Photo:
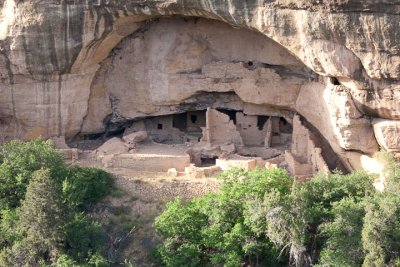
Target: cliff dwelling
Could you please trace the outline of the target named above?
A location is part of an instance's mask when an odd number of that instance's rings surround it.
[[[390,228],[400,213],[398,201],[400,147],[400,0],[131,0],[0,0],[0,218],[0,233],[5,235],[0,245],[0,266],[62,265],[149,266],[171,265],[302,266],[387,265],[399,263],[398,242],[392,242]],[[233,168],[240,168],[247,171],[226,171]],[[215,179],[220,173],[224,179]]]
[[[109,140],[97,155],[104,164],[118,168],[131,168],[145,171],[173,171],[174,174],[185,173],[201,178],[213,175],[234,166],[248,168],[277,166],[286,168],[297,177],[307,177],[317,172],[337,169],[347,170],[333,152],[334,163],[327,167],[320,151],[307,134],[307,128],[297,118],[294,125],[293,121],[298,116],[293,108],[301,86],[316,79],[316,76],[294,56],[270,39],[249,30],[237,30],[225,24],[197,18],[166,18],[153,21],[126,38],[112,50],[108,58],[102,62],[91,84],[91,97],[89,99],[89,107],[77,138]],[[113,145],[107,144],[109,142],[123,143],[121,150],[110,153],[107,148]],[[301,135],[297,134],[300,130],[293,128],[303,126]],[[309,146],[293,145],[311,142]]]
[[[232,167],[252,168],[277,166],[285,168],[293,174],[301,178],[310,176],[320,171],[344,170],[348,169],[324,135],[321,125],[310,133],[307,125],[303,125],[297,110],[297,104],[305,105],[301,98],[302,88],[319,82],[317,75],[281,45],[257,32],[244,29],[236,29],[227,24],[200,18],[171,17],[154,19],[140,24],[136,30],[119,42],[97,66],[91,80],[85,113],[78,125],[74,119],[81,110],[78,103],[63,108],[63,112],[68,110],[70,116],[59,114],[54,117],[61,116],[62,120],[51,125],[49,117],[43,133],[37,122],[32,130],[25,124],[26,133],[35,134],[65,136],[70,145],[82,149],[91,148],[100,162],[108,167],[163,172],[171,171],[175,176],[184,173],[200,177],[207,177]],[[77,158],[77,152],[68,152],[67,146],[61,145],[60,149],[68,157]],[[97,148],[90,143],[105,143]],[[77,93],[69,93],[71,102]]]
[[[369,167],[362,162],[378,150],[378,144],[396,151],[396,144],[389,145],[382,129],[398,129],[384,126],[386,121],[382,122],[368,114],[361,94],[354,94],[354,81],[347,76],[362,75],[352,54],[340,47],[326,45],[334,53],[343,53],[348,60],[338,62],[324,57],[317,66],[283,39],[272,39],[260,31],[243,27],[236,28],[224,22],[197,17],[159,17],[145,18],[121,17],[114,29],[98,27],[96,31],[104,31],[104,36],[90,44],[84,44],[66,74],[45,77],[38,74],[29,83],[30,92],[24,89],[24,79],[17,75],[8,79],[10,88],[0,90],[0,95],[8,101],[0,103],[0,116],[4,139],[64,136],[71,145],[89,146],[90,141],[115,142],[108,148],[100,147],[97,155],[104,165],[167,171],[173,168],[182,173],[187,168],[213,168],[218,165],[222,170],[231,166],[244,166],[248,168],[271,166],[284,167],[297,177],[304,178],[321,171],[325,172],[337,169],[344,171]],[[28,96],[33,92],[40,97],[14,97],[9,93]],[[339,75],[339,68],[345,69],[353,74]],[[25,112],[25,107],[32,107],[35,112]],[[370,94],[370,105],[375,101]]]

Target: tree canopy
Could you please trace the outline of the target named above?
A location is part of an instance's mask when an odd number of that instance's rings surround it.
[[[158,256],[163,265],[171,266],[331,266],[400,266],[400,197],[399,193],[400,177],[398,163],[392,162],[391,171],[387,172],[386,190],[381,193],[373,188],[374,177],[363,172],[356,172],[346,175],[338,173],[317,175],[311,179],[304,182],[297,182],[281,169],[256,170],[248,171],[233,169],[220,176],[224,181],[219,193],[210,193],[202,197],[186,201],[178,199],[168,204],[166,211],[155,220],[155,228],[164,241],[158,248]]]
[[[50,141],[33,140],[28,142],[14,141],[2,145],[0,149],[0,266],[110,266],[103,254],[104,231],[100,223],[93,220],[88,216],[87,212],[90,207],[109,193],[112,184],[112,180],[109,174],[102,170],[93,168],[68,168],[64,165],[61,157],[53,147]]]

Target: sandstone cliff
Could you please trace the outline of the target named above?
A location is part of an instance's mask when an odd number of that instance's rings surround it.
[[[207,105],[210,100],[209,93],[230,94],[230,98],[214,96],[221,105],[240,105],[240,109],[265,114],[299,113],[323,135],[349,168],[359,168],[363,156],[370,155],[381,147],[396,152],[400,152],[400,49],[400,4],[394,0],[225,0],[85,0],[5,0],[0,2],[1,9],[0,22],[0,118],[1,138],[26,138],[60,136],[71,138],[79,134],[99,133],[106,130],[107,124],[117,125],[136,118],[174,113],[191,107],[197,109],[196,104]]]

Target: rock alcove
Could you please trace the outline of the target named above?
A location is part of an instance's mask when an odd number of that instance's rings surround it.
[[[240,162],[246,161],[245,157],[259,158],[258,166],[264,166],[266,161],[288,168],[298,176],[307,176],[317,172],[337,169],[346,170],[340,159],[334,153],[330,153],[328,166],[324,158],[328,153],[315,150],[316,144],[324,143],[324,150],[333,151],[328,142],[318,132],[311,137],[307,129],[297,118],[296,102],[303,86],[318,82],[318,76],[284,48],[272,40],[256,32],[243,29],[236,29],[228,25],[217,21],[195,18],[172,17],[153,20],[120,42],[100,65],[91,85],[88,110],[76,139],[108,139],[115,136],[124,137],[141,132],[145,132],[146,140],[168,145],[190,143],[190,148],[185,151],[190,155],[190,161],[197,166],[215,165],[217,160],[221,160],[233,155],[240,157]],[[312,142],[311,147],[303,146],[291,152],[292,142]],[[293,137],[293,120],[296,115],[296,127],[303,127],[306,131]],[[169,147],[159,148],[159,154],[168,153]],[[184,159],[184,163],[177,165],[181,172],[188,159]]]
[[[395,152],[399,151],[399,74],[398,32],[393,28],[400,20],[396,13],[400,6],[394,3],[376,6],[374,1],[357,1],[338,3],[310,3],[306,1],[270,1],[261,5],[256,1],[149,1],[145,3],[128,1],[22,1],[6,0],[1,3],[0,41],[1,51],[0,117],[1,139],[65,136],[67,140],[112,134],[123,134],[126,128],[141,120],[208,110],[228,110],[247,115],[283,118],[293,127],[290,152],[294,160],[302,164],[311,160],[320,151],[329,166],[335,166],[325,158],[338,158],[348,170],[369,167],[372,154],[382,148]],[[307,136],[302,142],[296,142],[296,136]],[[307,159],[301,159],[300,154],[307,155]],[[312,152],[299,153],[305,149]]]

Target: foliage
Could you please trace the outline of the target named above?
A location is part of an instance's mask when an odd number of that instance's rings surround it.
[[[362,242],[366,255],[363,266],[400,266],[400,171],[400,164],[392,164],[388,170],[387,175],[385,191],[376,195],[366,207],[366,214],[362,231]]]
[[[83,213],[75,213],[71,221],[66,225],[66,231],[65,248],[67,252],[72,258],[77,260],[81,262],[93,255],[102,248],[105,240],[105,233],[100,223],[91,220]]]
[[[320,263],[321,266],[340,266],[347,267],[360,266],[362,263],[365,256],[363,249],[360,245],[362,228],[360,226],[362,225],[365,214],[365,201],[358,201],[354,198],[348,197],[350,198],[345,198],[333,204],[332,213],[335,218],[331,221],[326,223],[321,226],[321,233],[328,237],[324,246],[321,252]]]
[[[387,184],[383,193],[376,191],[373,186],[375,177],[362,172],[356,172],[346,175],[336,173],[329,175],[317,175],[306,182],[295,182],[281,169],[244,171],[237,169],[224,173],[221,177],[224,181],[220,192],[211,194],[185,202],[179,199],[168,204],[166,211],[156,219],[155,227],[164,240],[158,250],[161,261],[167,266],[275,266],[290,265],[301,266],[400,266],[400,178],[400,167],[393,160],[387,171]]]
[[[36,140],[28,142],[13,141],[2,146],[0,150],[0,266],[109,266],[108,262],[102,254],[105,238],[105,234],[101,224],[89,218],[86,213],[90,207],[108,194],[112,186],[111,177],[104,171],[92,168],[66,168],[61,158],[52,146],[51,142]]]
[[[202,240],[201,229],[206,226],[207,220],[207,216],[200,211],[199,203],[194,202],[190,202],[187,204],[183,204],[179,198],[167,205],[167,211],[156,219],[155,226],[158,231],[158,233],[165,237],[165,242],[163,247],[159,251],[160,256],[164,261],[167,266],[199,266],[203,261],[201,248],[198,246]]]
[[[63,239],[63,223],[65,219],[63,215],[62,205],[60,197],[60,189],[56,182],[52,178],[49,169],[42,169],[33,173],[32,178],[28,185],[26,195],[19,210],[19,215],[21,226],[25,234],[26,243],[32,244],[32,246],[42,250],[42,252],[54,256],[59,253],[60,245]]]
[[[50,266],[59,267],[106,267],[110,266],[109,261],[102,255],[97,252],[96,254],[91,255],[87,262],[78,262],[71,257],[65,254],[60,256],[57,261],[52,265]]]
[[[284,216],[281,220],[290,217],[286,224],[286,228],[290,234],[284,243],[280,244],[273,239],[273,242],[281,248],[287,247],[289,255],[294,264],[298,266],[303,266],[318,262],[319,253],[326,242],[326,236],[320,233],[320,228],[324,223],[332,221],[335,216],[333,209],[336,202],[348,197],[352,197],[357,201],[366,197],[374,192],[371,176],[359,171],[348,175],[343,175],[338,173],[331,175],[318,175],[309,181],[302,183],[296,183],[289,198],[289,204],[281,206]],[[275,228],[280,226],[272,224],[277,218],[269,216],[266,224],[271,228]],[[286,236],[287,232],[276,231],[269,229],[271,235]],[[264,203],[267,208],[268,210],[268,203]],[[280,218],[280,213],[275,216]],[[273,220],[268,222],[269,218]]]
[[[63,173],[65,169],[61,156],[54,150],[50,141],[45,141],[36,140],[28,142],[13,141],[3,144],[0,150],[0,210],[14,208],[18,207],[23,199],[25,194],[26,188],[34,172],[44,168],[48,169],[53,177],[60,179],[65,176]]]
[[[64,202],[74,209],[84,210],[104,197],[110,193],[112,182],[111,178],[109,174],[103,170],[95,168],[90,168],[72,167],[67,170],[67,174],[62,187],[64,199]]]
[[[224,181],[219,194],[211,193],[202,198],[195,199],[187,202],[177,199],[167,205],[167,210],[156,219],[155,226],[158,233],[164,237],[165,241],[158,251],[164,264],[168,266],[215,266],[219,265],[230,266],[238,266],[244,261],[251,265],[259,262],[263,262],[272,266],[280,263],[278,252],[266,238],[264,234],[254,231],[252,220],[247,215],[249,210],[253,208],[253,199],[262,199],[266,192],[274,191],[280,193],[286,193],[290,191],[293,181],[283,170],[278,169],[264,170],[258,169],[250,172],[238,169],[234,169],[220,176]]]

